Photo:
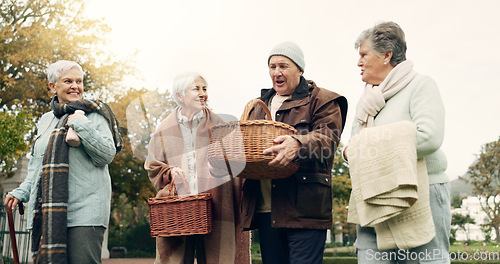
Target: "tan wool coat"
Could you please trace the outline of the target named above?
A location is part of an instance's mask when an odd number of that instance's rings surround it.
[[[232,263],[245,264],[250,262],[250,235],[248,231],[243,232],[239,224],[239,210],[241,187],[240,178],[231,179],[229,175],[219,178],[213,177],[210,173],[208,163],[208,148],[210,141],[206,119],[208,113],[209,127],[221,122],[220,118],[211,111],[206,111],[196,131],[196,148],[195,152],[198,187],[199,192],[211,193],[212,197],[212,233],[203,236],[207,263],[215,264]],[[171,178],[171,171],[172,167],[179,167],[187,174],[187,159],[184,153],[184,142],[177,118],[179,107],[162,122],[152,137],[149,147],[148,156],[145,165],[150,180],[158,192],[157,197],[170,195],[166,191],[172,183]],[[158,237],[156,263],[184,263],[186,236],[176,237]]]

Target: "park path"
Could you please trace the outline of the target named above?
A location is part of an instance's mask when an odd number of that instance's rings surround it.
[[[128,259],[124,258],[111,258],[109,259],[104,259],[102,260],[102,264],[151,264],[155,263],[153,258],[132,258]],[[351,250],[355,250],[355,247],[351,246],[349,247],[329,248],[325,249],[325,251],[338,251]]]
[[[355,246],[349,246],[347,247],[341,247],[331,248],[327,248],[324,250],[328,252],[337,251],[343,251],[350,250],[355,251]]]
[[[108,259],[104,259],[102,260],[102,264],[152,264],[154,263],[154,259],[152,258],[132,258],[128,259],[124,258],[110,258]]]

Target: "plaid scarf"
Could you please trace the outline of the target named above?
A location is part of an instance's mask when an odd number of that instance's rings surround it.
[[[73,114],[75,110],[82,110],[87,113],[96,112],[104,116],[107,120],[111,129],[117,153],[122,149],[123,143],[122,139],[118,130],[118,122],[116,118],[108,105],[98,100],[89,100],[83,99],[65,104],[60,104],[56,95],[50,104],[55,116],[60,118],[50,137],[46,152],[43,161],[42,169],[34,211],[32,237],[32,247],[34,263],[67,263],[67,228],[62,228],[67,226],[68,186],[69,162],[69,147],[65,141],[68,128],[66,125],[69,115]]]

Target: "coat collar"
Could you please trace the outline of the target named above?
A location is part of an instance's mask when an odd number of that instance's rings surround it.
[[[302,99],[309,96],[309,92],[310,86],[309,82],[302,76],[301,75],[300,80],[300,81],[298,85],[295,89],[290,100],[297,100]],[[271,88],[272,89],[262,89],[261,92],[261,100],[267,103],[272,97],[277,92],[275,90]]]

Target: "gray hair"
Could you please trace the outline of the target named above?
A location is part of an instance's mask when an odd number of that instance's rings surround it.
[[[194,72],[188,72],[177,75],[175,78],[172,85],[172,96],[176,104],[179,106],[180,104],[176,96],[176,94],[180,94],[183,98],[185,96],[185,92],[187,88],[195,82],[197,78],[202,78],[205,83],[208,87],[208,85],[205,79],[205,78],[198,73]]]
[[[56,83],[62,73],[74,68],[80,71],[83,77],[84,73],[82,67],[77,63],[73,61],[64,60],[60,60],[50,65],[47,70],[47,77],[49,82]]]
[[[389,51],[392,51],[393,54],[390,63],[393,67],[397,65],[406,59],[406,53],[407,47],[405,39],[405,35],[403,31],[399,25],[394,22],[391,21],[387,22],[382,22],[377,24],[373,27],[363,31],[358,38],[355,43],[355,49],[358,49],[366,40],[374,52],[381,56],[385,54]]]

